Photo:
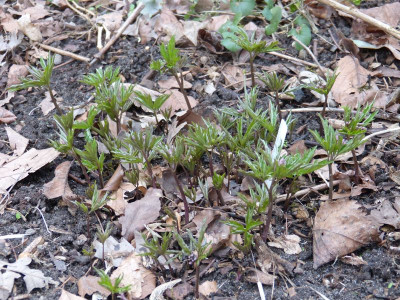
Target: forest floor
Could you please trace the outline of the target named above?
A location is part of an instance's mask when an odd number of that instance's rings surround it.
[[[289,209],[285,210],[281,202],[274,207],[271,242],[281,243],[281,250],[267,242],[267,248],[291,266],[291,271],[278,263],[270,270],[261,261],[263,255],[258,244],[250,254],[244,255],[232,245],[220,247],[200,265],[203,299],[260,299],[256,276],[277,276],[271,282],[266,278],[263,286],[266,298],[273,299],[400,299],[400,140],[398,131],[372,137],[364,146],[357,148],[357,157],[364,177],[361,184],[355,184],[351,156],[335,162],[335,200],[338,206],[327,203],[327,186],[317,191],[313,187],[323,185],[328,179],[326,170],[312,173],[300,182],[299,191],[311,188],[309,192],[293,198]],[[90,236],[87,231],[86,216],[79,209],[71,215],[71,206],[66,205],[64,195],[53,198],[45,196],[46,185],[55,178],[55,170],[60,164],[71,161],[71,157],[49,151],[41,164],[33,166],[34,159],[24,161],[23,157],[28,151],[49,149],[49,139],[58,140],[58,133],[53,117],[56,113],[43,90],[34,88],[11,93],[5,89],[18,82],[18,78],[27,74],[20,66],[36,65],[39,57],[46,56],[48,51],[27,37],[28,26],[19,29],[17,45],[11,48],[1,48],[6,39],[0,39],[0,99],[0,210],[0,299],[93,299],[93,293],[104,291],[97,284],[98,276],[93,267],[106,269],[100,257],[83,255],[83,248],[88,251],[96,238],[96,223],[114,222],[112,236],[117,244],[122,240],[121,215],[114,206],[91,217]],[[333,88],[333,105],[337,108],[375,100],[373,108],[380,112],[367,130],[367,135],[398,126],[400,118],[399,100],[400,78],[400,41],[324,5],[305,1],[304,8],[319,31],[313,34],[310,48],[321,66],[339,73],[338,81],[343,85],[347,82],[353,83],[352,92],[342,86]],[[158,16],[169,15],[158,24],[138,18],[133,24],[142,24],[142,31],[132,30],[130,35],[121,35],[101,59],[91,65],[67,56],[57,55],[51,82],[63,109],[82,107],[78,115],[84,115],[94,91],[81,82],[82,77],[102,67],[118,67],[125,83],[139,84],[155,91],[177,90],[170,76],[151,73],[150,62],[160,57],[159,40],[168,41],[173,27],[183,26],[187,21],[182,18],[185,2],[169,1]],[[30,13],[33,28],[43,34],[41,43],[91,59],[98,51],[96,45],[98,24],[93,14],[124,13],[123,2],[91,4],[95,1],[77,1],[85,10],[78,10],[84,18],[60,0],[51,5],[38,0],[16,2],[0,0],[0,34],[11,34],[17,18]],[[226,107],[237,108],[239,99],[244,97],[243,70],[249,71],[248,58],[243,51],[234,55],[227,50],[209,51],[216,46],[198,38],[198,44],[178,43],[178,48],[189,60],[184,69],[186,90],[196,103],[193,116],[185,119],[188,123],[199,122],[199,116],[216,122],[212,110]],[[315,268],[316,218],[324,203],[331,206],[324,208],[326,214],[339,214],[339,207],[355,202],[357,213],[349,224],[358,233],[363,231],[363,218],[374,215],[378,229],[367,243],[357,241],[354,236],[346,237],[358,245],[350,247],[347,240],[335,241],[340,232],[323,241],[329,253],[330,244],[351,250],[339,250],[336,258]],[[310,109],[292,113],[297,122],[286,142],[285,148],[294,151],[317,145],[308,129],[319,129],[318,110],[323,104],[308,89],[296,90],[294,98],[281,99],[281,110],[306,108]],[[316,63],[308,53],[299,53],[293,46],[293,40],[284,27],[273,35],[283,50],[279,52],[300,60],[296,61],[266,53],[255,59],[256,72],[277,72],[289,82],[298,82],[301,72],[319,69],[305,65],[304,61]],[[191,267],[181,271],[180,276],[165,275],[153,266],[147,266],[150,285],[145,277],[133,283],[131,291],[120,299],[148,298],[155,287],[180,277],[183,282],[165,294],[174,299],[193,299],[193,286],[188,279],[193,275]],[[232,180],[229,193],[224,194],[228,204],[217,211],[205,204],[199,205],[190,222],[183,229],[197,227],[195,216],[211,218],[208,222],[224,220],[226,213],[244,218],[243,205],[237,197],[238,192],[247,193],[246,182]],[[400,24],[400,2],[365,1],[360,8],[364,12],[372,8],[377,9],[394,28]],[[84,199],[87,186],[78,164],[72,163],[66,183],[74,194]],[[158,185],[164,192],[162,207],[177,195],[168,191],[168,179],[159,165]],[[30,258],[29,268],[39,272],[37,280],[27,278],[34,274],[16,266],[16,277],[10,276],[11,264],[24,258]],[[370,43],[380,38],[380,49],[362,49],[351,42],[368,36]],[[263,28],[264,21],[256,14],[243,19],[242,24],[254,29]],[[260,87],[257,106],[267,109],[270,93],[259,81]],[[147,113],[139,107],[133,106],[126,115],[139,124]],[[13,168],[19,168],[22,179],[13,173],[15,180],[9,185],[10,162],[21,159]],[[123,191],[122,199],[127,205],[139,199],[137,193]],[[327,113],[327,120],[342,120],[343,113],[337,111]],[[160,215],[148,224],[165,223],[165,213],[161,210]],[[174,99],[178,114],[183,109],[181,94]],[[118,166],[108,162],[113,166],[104,173],[107,182]],[[214,14],[197,12],[188,19],[204,14],[201,23]],[[286,194],[287,181],[277,190],[280,195]],[[165,232],[164,227],[153,225],[154,231]],[[293,15],[281,22],[289,27]],[[203,169],[208,171],[208,159],[203,158]],[[79,135],[78,145],[84,145],[83,135]],[[127,239],[134,247],[136,235]],[[294,236],[300,240],[293,242],[284,239]],[[107,272],[116,268],[109,262]],[[363,93],[361,89],[368,89],[376,93]],[[220,160],[215,156],[215,164],[220,166]],[[290,253],[290,247],[301,250]],[[290,3],[282,1],[286,10]],[[30,167],[36,171],[26,173]]]

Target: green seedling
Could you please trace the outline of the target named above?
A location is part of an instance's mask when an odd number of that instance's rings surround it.
[[[264,223],[262,221],[253,219],[254,209],[248,206],[247,213],[245,219],[245,225],[240,222],[232,220],[224,222],[226,224],[230,226],[232,234],[239,234],[243,235],[243,246],[238,242],[233,242],[234,246],[246,254],[249,252],[254,244],[254,237],[251,231]]]
[[[188,110],[191,111],[192,109],[188,96],[184,87],[184,79],[182,73],[182,68],[185,64],[185,60],[181,57],[179,51],[175,46],[175,38],[176,37],[172,36],[168,44],[166,46],[163,42],[160,46],[160,52],[162,59],[151,62],[150,68],[157,71],[161,73],[168,72],[172,74],[176,80],[179,86],[180,90],[184,97]]]
[[[285,86],[286,87],[284,78],[279,76],[276,72],[273,72],[269,74],[264,72],[263,76],[259,78],[264,82],[264,83],[269,91],[273,93],[274,95],[275,105],[278,111],[278,113],[279,117],[278,122],[282,119],[282,115],[280,107],[280,104],[279,93],[285,90]]]
[[[54,65],[54,60],[55,56],[50,53],[49,52],[48,59],[45,61],[42,57],[39,62],[42,69],[34,67],[28,67],[28,71],[30,76],[31,77],[21,78],[21,84],[12,85],[9,89],[11,91],[18,91],[24,89],[36,87],[43,87],[47,89],[49,93],[51,100],[59,114],[62,115],[63,113],[62,109],[60,108],[54,95],[51,86],[51,78]]]
[[[90,185],[90,179],[86,169],[82,162],[81,158],[78,154],[78,149],[74,145],[75,126],[74,121],[74,114],[72,109],[71,111],[64,115],[58,116],[60,115],[55,115],[54,118],[59,131],[58,134],[60,141],[55,141],[51,140],[49,141],[52,147],[58,151],[65,154],[72,156],[76,160],[80,166],[83,174],[84,174],[86,182]]]
[[[199,272],[201,261],[205,259],[210,255],[212,250],[210,246],[212,242],[206,242],[204,238],[207,225],[204,220],[201,228],[198,233],[198,238],[196,239],[192,234],[190,230],[186,230],[189,238],[189,244],[186,244],[184,240],[181,235],[176,232],[174,234],[177,241],[182,251],[176,255],[181,258],[187,257],[190,263],[194,265],[196,277],[195,290],[195,296],[197,300],[199,297],[199,292],[200,272]]]
[[[215,171],[212,177],[212,182],[216,191],[218,197],[219,203],[219,205],[224,206],[225,204],[224,200],[222,196],[221,191],[224,186],[224,184],[225,174],[220,175],[217,173]]]
[[[310,45],[312,37],[312,33],[310,28],[310,24],[306,18],[302,16],[297,16],[293,23],[293,28],[289,31],[289,35],[295,37],[305,45],[308,46]],[[299,51],[303,49],[303,46],[297,42],[295,44],[295,48]]]
[[[76,201],[73,203],[78,206],[86,216],[87,224],[87,232],[88,238],[90,235],[90,216],[94,213],[95,213],[100,209],[107,203],[108,199],[108,193],[106,193],[101,197],[98,189],[96,183],[95,183],[90,187],[91,193],[92,195],[90,204],[83,203]]]
[[[197,124],[193,124],[189,129],[189,132],[185,140],[187,144],[200,148],[203,151],[207,152],[209,160],[210,176],[214,175],[213,156],[213,152],[216,147],[224,140],[224,133],[220,130],[213,124],[211,122],[205,121],[205,128]]]
[[[130,170],[125,172],[125,175],[129,182],[133,184],[136,188],[138,188],[140,176],[140,174],[139,170],[137,166],[134,166],[133,168],[132,166]]]
[[[269,25],[265,27],[265,32],[267,35],[271,35],[277,31],[280,22],[282,18],[282,10],[280,6],[276,5],[274,5],[274,1],[272,0],[264,0],[265,4],[266,4],[262,12],[263,15],[268,22],[269,20]]]
[[[189,214],[190,210],[182,184],[178,178],[177,173],[176,175],[177,168],[179,164],[182,160],[184,156],[185,149],[184,140],[180,137],[176,137],[175,141],[173,145],[159,144],[158,151],[163,158],[164,158],[168,165],[172,173],[180,194],[182,200],[184,204],[185,212],[185,223],[189,225]]]
[[[133,103],[130,98],[134,91],[133,85],[126,87],[119,79],[110,86],[106,86],[104,85],[100,86],[99,91],[96,95],[96,101],[98,105],[99,109],[107,113],[111,120],[116,122],[117,129],[117,133],[121,132],[122,115],[129,110]]]
[[[82,163],[90,172],[97,171],[99,175],[100,187],[103,188],[104,186],[103,171],[104,167],[105,153],[98,154],[98,145],[96,140],[92,137],[88,137],[86,143],[83,150],[76,149],[75,151],[81,159]]]
[[[251,188],[250,187],[249,193],[250,191],[250,200],[245,194],[239,193],[238,192],[238,196],[246,205],[248,210],[250,209],[256,213],[258,215],[264,213],[265,213],[269,203],[269,198],[268,191],[265,185],[263,184],[259,184],[255,181],[255,189]]]
[[[235,164],[236,160],[236,158],[234,154],[226,149],[222,149],[220,152],[220,157],[224,167],[226,171],[227,177],[227,182],[228,180],[227,187],[228,192],[230,189],[230,176]]]
[[[241,48],[249,52],[249,60],[251,76],[252,87],[254,88],[256,86],[255,77],[254,60],[259,54],[264,53],[283,50],[283,49],[277,46],[278,42],[277,41],[269,43],[269,45],[266,41],[260,40],[255,40],[255,32],[249,37],[246,31],[241,27],[236,27],[234,32],[234,37],[232,37],[233,41]]]
[[[148,252],[142,253],[138,255],[143,256],[148,256],[152,258],[163,273],[166,277],[166,270],[163,264],[159,261],[159,257],[163,258],[168,266],[170,272],[174,272],[171,266],[171,260],[170,255],[176,255],[176,250],[170,250],[171,245],[172,241],[172,236],[173,236],[171,232],[165,233],[161,236],[152,231],[152,238],[148,240],[144,234],[143,235],[144,242],[143,246],[147,249]]]
[[[378,111],[370,113],[374,103],[370,103],[363,108],[362,110],[361,106],[358,107],[356,112],[353,116],[351,107],[344,106],[344,118],[345,126],[338,131],[348,139],[351,139],[358,136],[365,138],[366,128],[374,119]],[[355,149],[351,150],[353,158],[355,173],[355,183],[361,183],[361,174],[356,154]]]
[[[306,174],[310,173],[322,167],[327,164],[327,161],[312,161],[316,148],[313,148],[307,151],[302,155],[298,153],[293,155],[286,155],[279,157],[277,156],[281,151],[282,146],[278,147],[278,151],[271,151],[267,143],[262,139],[260,144],[254,152],[244,154],[244,161],[248,169],[249,170],[242,170],[243,173],[259,180],[263,182],[268,192],[268,196],[269,202],[266,222],[262,234],[263,241],[266,241],[269,231],[270,224],[272,219],[272,210],[275,200],[275,191],[280,181],[284,179],[297,177]]]
[[[105,256],[105,243],[106,241],[110,236],[112,232],[113,226],[111,222],[108,222],[105,229],[98,225],[97,226],[97,231],[96,233],[97,237],[102,245],[102,259],[104,262]]]
[[[129,149],[132,149],[133,151],[137,151],[141,159],[145,162],[145,166],[148,172],[151,179],[153,188],[157,188],[156,179],[152,170],[151,160],[154,159],[157,153],[157,145],[162,141],[162,137],[155,136],[152,132],[152,128],[148,127],[144,132],[132,132],[128,138],[125,141]],[[132,156],[133,161],[137,162],[137,156]]]
[[[111,292],[111,299],[114,300],[116,299],[115,295],[119,294],[123,294],[127,292],[131,289],[131,285],[125,286],[120,286],[121,282],[123,278],[123,275],[118,276],[113,282],[108,274],[105,273],[105,271],[95,268],[94,268],[97,273],[100,277],[100,279],[98,283],[109,291]]]
[[[205,200],[205,201],[209,203],[209,185],[207,180],[204,180],[204,183],[202,180],[198,180],[198,185],[201,192],[202,193]]]
[[[250,15],[253,11],[255,7],[256,3],[256,1],[254,0],[231,0],[230,3],[230,7],[233,13],[235,13],[235,15],[243,17],[246,16]]]
[[[139,92],[141,91],[135,91],[135,95],[136,95],[135,99],[153,112],[156,122],[157,126],[159,126],[159,121],[157,115],[159,113],[162,106],[169,97],[171,95],[162,95],[158,96],[155,100],[153,100],[150,94]]]
[[[82,81],[81,82],[91,86],[95,87],[96,91],[96,93],[100,93],[100,89],[103,87],[110,87],[111,85],[119,80],[120,72],[120,68],[113,69],[112,66],[109,66],[104,70],[101,68],[96,69],[96,73],[91,73],[83,77]]]
[[[355,149],[359,146],[364,143],[363,136],[357,135],[350,139],[346,141],[343,136],[330,125],[328,121],[323,119],[321,115],[320,116],[323,128],[324,136],[323,138],[318,132],[314,130],[309,130],[315,139],[322,147],[327,153],[329,164],[328,163],[329,177],[329,200],[333,200],[333,174],[332,165],[336,158],[340,155],[348,152]]]
[[[323,109],[321,113],[322,118],[325,118],[327,103],[328,105],[328,96],[331,91],[334,84],[339,74],[335,72],[331,75],[327,74],[325,75],[326,79],[326,83],[318,82],[314,82],[314,83],[307,86],[305,87],[312,90],[324,96],[325,101],[324,102]],[[319,132],[322,134],[322,131]]]

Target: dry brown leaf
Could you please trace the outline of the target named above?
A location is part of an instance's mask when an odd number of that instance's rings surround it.
[[[96,21],[97,22],[101,24],[105,27],[110,31],[113,32],[118,30],[121,26],[123,15],[122,11],[115,11],[110,13],[109,13],[99,16]]]
[[[371,216],[375,218],[376,221],[383,225],[390,225],[397,229],[400,229],[400,199],[397,199],[395,203],[393,203],[389,200],[385,199],[379,206],[379,207],[371,211]]]
[[[39,104],[40,107],[44,116],[48,115],[55,107],[51,99],[50,93],[47,90],[45,93],[45,97]],[[62,101],[62,99],[61,97],[57,97],[56,100],[58,103]],[[53,94],[56,95],[56,94],[53,90]]]
[[[115,191],[119,188],[123,178],[124,174],[124,170],[123,170],[121,165],[118,165],[117,169],[114,172],[112,176],[107,182],[102,190],[103,191]]]
[[[4,123],[7,124],[14,122],[17,119],[15,115],[9,111],[1,107],[0,108],[0,124]]]
[[[39,29],[36,25],[32,24],[31,16],[27,14],[22,16],[17,20],[19,27],[19,29],[30,39],[35,42],[40,42],[42,41],[42,37],[41,33]]]
[[[45,9],[43,5],[39,4],[37,4],[35,5],[27,8],[22,11],[22,14],[25,15],[30,15],[30,18],[32,22],[43,18],[49,15],[50,13]]]
[[[103,295],[107,297],[112,293],[106,289],[106,288],[102,286],[97,282],[101,279],[100,278],[95,276],[89,275],[90,276],[85,276],[80,278],[77,283],[78,289],[78,293],[82,298],[86,295],[91,295],[96,292],[98,292]]]
[[[128,206],[128,202],[129,201],[125,200],[125,193],[134,191],[136,188],[132,183],[128,182],[123,182],[118,189],[118,190],[113,192],[110,196],[110,200],[107,201],[107,206],[109,206],[114,212],[117,216],[124,214],[127,204]]]
[[[302,250],[299,244],[300,242],[300,237],[296,235],[292,234],[293,235],[283,235],[278,238],[274,239],[272,242],[268,242],[268,245],[272,247],[283,249],[286,254],[297,254],[301,253]]]
[[[14,154],[17,156],[21,156],[25,151],[27,146],[28,146],[29,140],[21,135],[15,131],[10,127],[6,127],[6,130],[10,144],[11,149],[14,150]]]
[[[389,176],[391,180],[395,182],[396,183],[400,186],[400,169],[399,171],[391,172]]]
[[[179,86],[175,78],[171,76],[164,80],[160,80],[156,83],[158,83],[160,88],[163,89],[168,90],[172,88],[174,88],[178,89],[179,87]],[[192,84],[185,80],[184,81],[184,87],[185,89],[189,89],[192,88]]]
[[[226,245],[230,242],[230,226],[222,222],[227,220],[227,215],[225,215],[225,214],[220,216],[209,224],[208,225],[204,236],[207,243],[211,243],[210,244],[208,248],[213,250],[210,251],[214,252],[218,250]],[[198,230],[200,229],[199,227]]]
[[[18,32],[19,28],[18,22],[12,16],[12,15],[6,13],[3,18],[3,15],[0,20],[1,20],[0,24],[6,32],[12,33],[16,34]]]
[[[29,74],[28,69],[26,65],[21,65],[13,64],[10,68],[8,74],[7,86],[10,87],[11,85],[18,84],[21,82],[20,78],[22,78]]]
[[[65,161],[57,166],[55,170],[55,177],[49,182],[45,184],[44,185],[43,189],[43,193],[48,199],[52,199],[63,196],[67,192],[65,191],[70,190],[70,188],[68,184],[68,176],[69,172],[72,162],[70,161]]]
[[[26,177],[31,173],[33,173],[48,163],[54,160],[60,153],[53,148],[49,148],[41,150],[39,150],[32,148],[21,156],[10,162],[1,167],[0,168],[0,194],[5,193],[8,188],[12,186],[19,181]]]
[[[364,261],[362,257],[358,256],[357,256],[353,253],[349,256],[345,256],[340,259],[342,262],[347,264],[357,266],[362,265],[366,265],[369,264],[365,261]]]
[[[154,30],[159,36],[163,36],[162,41],[168,42],[172,36],[174,36],[177,44],[184,34],[184,30],[183,26],[175,16],[171,10],[163,8],[154,26]]]
[[[132,254],[122,261],[120,266],[112,273],[111,278],[114,279],[120,276],[124,276],[121,282],[121,286],[131,285],[131,288],[128,293],[134,299],[143,299],[147,297],[155,289],[156,285],[156,277],[151,271],[146,269],[142,264],[142,258],[134,253],[130,253]]]
[[[387,4],[377,7],[366,9],[361,9],[361,13],[362,12],[372,17],[393,27],[397,26],[400,20],[400,4],[399,2],[395,2],[393,3]]]
[[[329,201],[322,203],[316,216],[313,231],[313,242],[314,264],[315,269],[322,265],[342,256],[350,253],[374,241],[379,241],[379,225],[371,216],[367,216],[366,213],[361,210],[361,206],[355,201],[343,200]]]
[[[218,290],[218,286],[216,281],[206,281],[201,284],[200,284],[199,288],[199,292],[203,295],[207,297],[211,294],[214,293],[216,293]]]
[[[305,154],[303,153],[308,149],[305,144],[305,142],[304,140],[300,140],[296,142],[288,148],[288,152],[293,155],[297,153]]]
[[[85,298],[78,296],[75,295],[64,290],[63,289],[60,297],[58,300],[85,300]]]
[[[277,277],[268,273],[263,272],[258,270],[254,268],[247,268],[246,271],[247,275],[246,275],[245,279],[250,282],[257,283],[258,281],[265,285],[273,285],[275,279],[276,281]]]
[[[223,25],[229,20],[233,17],[229,15],[225,15],[221,14],[222,15],[212,17],[210,22],[207,24],[206,29],[208,30],[217,32],[220,28]]]
[[[166,8],[172,11],[174,11],[178,14],[180,14],[185,15],[190,9],[190,2],[186,0],[166,0],[164,3],[163,9]]]
[[[134,238],[134,232],[135,230],[139,231],[143,229],[145,225],[157,219],[161,206],[160,198],[163,196],[162,190],[158,189],[149,188],[146,194],[143,198],[132,203],[128,204],[125,210],[125,215],[117,219],[122,226],[122,234],[124,238],[130,241]]]
[[[343,106],[346,105],[351,107],[355,107],[359,104],[363,104],[368,101],[368,99],[375,97],[379,91],[375,91],[371,90],[368,94],[368,91],[361,92],[360,88],[366,85],[368,79],[371,72],[361,66],[357,58],[350,56],[344,56],[338,63],[337,73],[339,74],[332,89],[332,94],[335,101]]]
[[[165,93],[170,94],[170,95],[168,99],[166,101],[161,108],[162,110],[166,109],[171,108],[173,113],[180,110],[187,111],[188,109],[184,96],[180,91],[173,89],[172,89]],[[198,101],[193,98],[194,97],[188,96],[189,102],[190,103],[192,108],[193,108],[198,105]]]
[[[236,66],[229,64],[227,64],[221,71],[221,72],[225,79],[225,84],[231,86],[232,86],[236,89],[242,89],[244,85],[243,82],[244,77],[243,70],[240,68]]]
[[[193,291],[193,287],[190,283],[186,282],[176,285],[173,289],[171,289],[166,291],[166,295],[170,298],[176,300],[182,300]]]

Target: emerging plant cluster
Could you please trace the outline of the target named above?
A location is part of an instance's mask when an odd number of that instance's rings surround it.
[[[351,108],[345,108],[343,129],[337,131],[321,116],[322,132],[311,131],[316,141],[327,153],[327,159],[316,160],[314,156],[317,146],[302,153],[288,154],[283,151],[287,128],[291,128],[295,121],[289,113],[285,120],[280,109],[279,93],[286,90],[284,79],[274,73],[260,76],[273,96],[266,111],[258,100],[258,89],[255,85],[253,65],[251,67],[253,88],[245,92],[244,100],[240,100],[237,108],[223,108],[215,111],[216,124],[204,119],[204,125],[190,124],[184,134],[179,132],[172,140],[156,133],[166,132],[171,115],[171,110],[162,109],[168,95],[161,95],[155,99],[146,93],[136,92],[132,86],[128,87],[120,81],[119,68],[106,67],[84,77],[81,82],[94,87],[94,97],[96,105],[91,106],[85,121],[75,122],[73,110],[54,117],[58,130],[59,140],[50,141],[51,145],[60,152],[73,158],[79,165],[88,185],[87,194],[91,202],[75,202],[87,217],[88,235],[90,231],[90,216],[103,209],[108,199],[108,194],[100,193],[98,188],[104,188],[105,169],[121,164],[125,167],[125,177],[137,187],[142,169],[147,173],[149,185],[155,188],[159,185],[153,170],[154,163],[167,165],[178,188],[179,196],[175,202],[183,201],[185,225],[189,223],[191,211],[196,202],[196,190],[201,189],[207,206],[217,205],[221,207],[225,205],[222,190],[229,190],[232,181],[241,182],[245,175],[254,179],[254,187],[250,188],[249,195],[242,193],[238,194],[247,212],[244,220],[226,220],[233,233],[242,235],[244,243],[234,243],[237,248],[246,253],[250,251],[254,243],[254,234],[259,231],[264,241],[268,238],[274,205],[278,190],[282,191],[282,181],[291,180],[287,195],[293,194],[295,183],[299,177],[310,173],[324,166],[329,165],[329,197],[332,201],[333,187],[332,182],[332,164],[339,155],[352,150],[356,175],[360,174],[354,149],[363,143],[366,128],[373,120],[375,113],[371,113],[372,103],[352,114]],[[205,224],[194,237],[191,231],[182,232],[177,221],[172,232],[159,235],[153,232],[150,238],[144,237],[147,252],[142,254],[153,258],[159,271],[168,276],[166,270],[170,270],[169,276],[178,276],[170,265],[177,260],[191,264],[196,272],[196,296],[198,296],[199,276],[199,265],[210,253],[210,246],[204,238]],[[151,63],[151,68],[163,72],[168,72],[174,76],[185,96],[188,110],[192,110],[183,86],[182,70],[184,62],[172,38],[167,45],[162,44],[160,48],[162,59]],[[156,118],[156,126],[137,131],[131,128],[126,133],[122,128],[122,117],[133,105],[134,99],[151,110]],[[54,56],[50,55],[48,61],[40,60],[43,71],[35,68],[30,68],[31,78],[25,78],[21,84],[11,88],[15,90],[35,86],[43,86],[49,88]],[[277,43],[268,45],[248,37],[246,32],[239,28],[237,44],[250,52],[250,65],[256,54],[277,49]],[[130,287],[119,287],[120,279],[112,283],[104,271],[97,270],[101,277],[100,283],[110,290],[113,295],[126,292]],[[326,86],[310,86],[316,91],[327,96],[337,76],[331,75]],[[98,228],[97,237],[103,245],[112,232],[108,224],[106,229]],[[212,182],[218,196],[218,203],[210,203],[208,192]],[[80,149],[77,145],[77,134],[84,134],[85,145]],[[110,133],[110,120],[116,123],[118,138]],[[99,153],[99,141],[104,144],[109,153]],[[161,111],[168,122],[161,123],[157,116]],[[223,168],[216,168],[215,161],[221,162]],[[175,216],[167,207],[166,214]],[[208,168],[202,167],[208,160]]]

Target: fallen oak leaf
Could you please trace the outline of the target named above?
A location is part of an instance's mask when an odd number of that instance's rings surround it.
[[[146,194],[143,198],[132,203],[128,204],[125,210],[125,215],[119,218],[118,221],[122,226],[122,235],[126,240],[131,241],[134,237],[134,231],[137,230],[139,231],[143,229],[145,225],[157,219],[161,208],[161,204],[160,199],[163,195],[162,190],[159,189],[149,188]]]

